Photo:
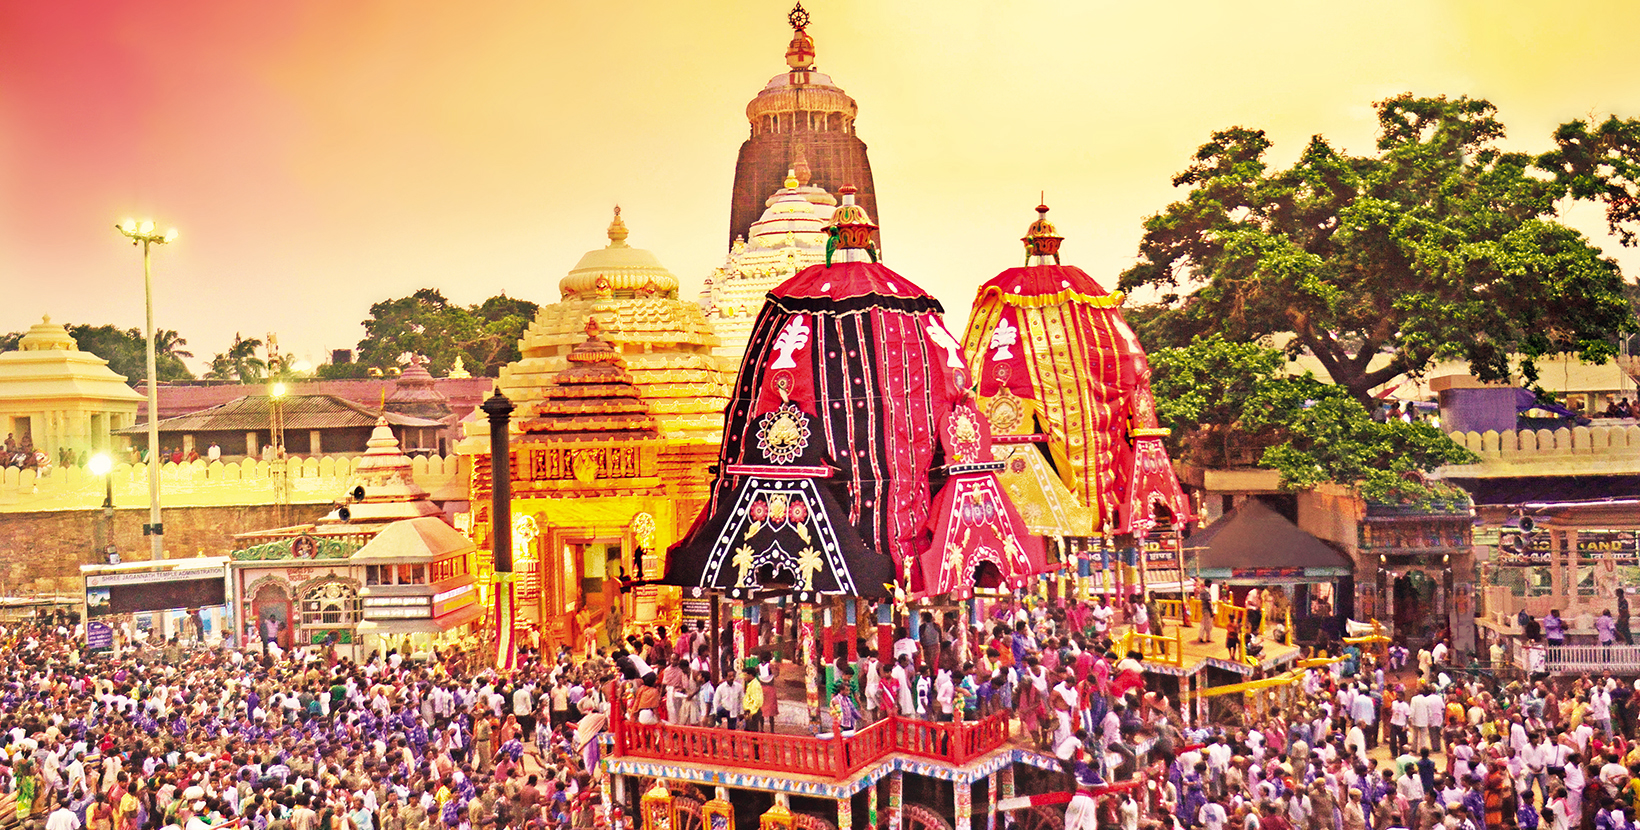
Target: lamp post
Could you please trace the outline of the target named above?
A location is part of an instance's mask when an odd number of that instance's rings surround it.
[[[157,394],[150,249],[153,244],[166,244],[176,240],[177,232],[174,227],[161,234],[156,232],[152,220],[140,222],[129,218],[116,226],[117,230],[142,248],[144,277],[146,320],[146,352],[148,427],[148,460],[147,469],[150,499],[150,522],[143,525],[143,534],[151,539],[151,560],[158,561],[164,557],[163,533],[160,505],[160,496]]]
[[[90,472],[103,478],[105,482],[105,498],[102,506],[103,510],[105,526],[104,546],[103,553],[107,564],[119,564],[119,558],[114,539],[114,510],[111,472],[113,464],[111,458],[106,453],[98,453],[89,460],[88,467]]]

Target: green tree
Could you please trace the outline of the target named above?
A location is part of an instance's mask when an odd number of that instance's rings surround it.
[[[263,379],[268,369],[267,361],[258,356],[258,351],[263,347],[263,341],[258,338],[244,338],[237,331],[233,342],[227,352],[214,355],[205,377],[209,379],[224,380],[233,380],[243,383],[258,383]]]
[[[1285,357],[1279,351],[1249,343],[1232,343],[1213,333],[1183,347],[1157,350],[1150,355],[1159,422],[1172,430],[1170,449],[1185,461],[1210,467],[1238,463],[1238,449],[1258,466],[1279,470],[1283,488],[1302,489],[1327,481],[1355,487],[1370,501],[1427,503],[1453,499],[1458,494],[1448,486],[1428,483],[1421,475],[1446,464],[1475,463],[1478,459],[1429,423],[1375,419],[1349,391],[1306,374],[1296,377],[1284,374]]]
[[[1164,290],[1161,307],[1141,316],[1140,332],[1150,346],[1179,345],[1210,332],[1243,342],[1278,332],[1293,332],[1289,353],[1311,352],[1332,379],[1363,406],[1370,405],[1370,390],[1401,375],[1417,375],[1438,359],[1464,359],[1483,380],[1505,380],[1511,375],[1511,355],[1521,355],[1521,373],[1535,382],[1534,357],[1570,351],[1597,363],[1611,356],[1616,336],[1635,329],[1617,266],[1580,234],[1556,221],[1556,201],[1567,195],[1616,203],[1626,194],[1595,186],[1614,178],[1594,148],[1569,151],[1577,121],[1556,133],[1562,149],[1536,158],[1495,148],[1505,129],[1486,100],[1401,96],[1377,103],[1380,131],[1376,155],[1352,157],[1314,136],[1291,168],[1271,169],[1264,158],[1270,144],[1262,131],[1238,128],[1216,132],[1173,182],[1190,193],[1146,221],[1139,262],[1120,276],[1123,290],[1149,286]],[[1615,226],[1638,218],[1624,208],[1610,217]]]
[[[381,301],[370,306],[370,317],[362,322],[367,334],[358,344],[358,363],[385,371],[403,364],[410,355],[420,355],[428,359],[428,370],[436,375],[448,374],[458,356],[473,374],[496,376],[501,366],[520,358],[517,342],[537,312],[537,304],[500,295],[468,308],[449,301],[437,289],[421,289],[407,297]]]

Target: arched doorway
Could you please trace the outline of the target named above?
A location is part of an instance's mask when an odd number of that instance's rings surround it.
[[[1421,644],[1433,641],[1445,627],[1439,606],[1440,584],[1433,577],[1421,570],[1408,570],[1395,578],[1392,588],[1395,632],[1410,644]]]
[[[292,600],[285,586],[275,582],[266,582],[255,590],[251,603],[252,616],[256,624],[256,637],[260,643],[276,642],[282,649],[290,649],[292,641]]]

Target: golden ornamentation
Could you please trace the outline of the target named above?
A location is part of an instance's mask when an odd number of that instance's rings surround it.
[[[732,563],[738,570],[738,580],[739,584],[745,584],[750,570],[755,559],[755,550],[749,545],[741,545],[735,552]]]
[[[799,551],[797,565],[800,577],[800,583],[798,587],[801,590],[813,590],[813,574],[820,569],[822,565],[821,557],[813,547],[809,546]]]
[[[574,452],[572,463],[572,467],[574,478],[584,484],[590,484],[598,479],[599,467],[598,460],[593,451],[587,450]]]

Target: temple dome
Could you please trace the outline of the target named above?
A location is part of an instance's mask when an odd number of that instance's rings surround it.
[[[629,232],[620,217],[620,208],[616,207],[608,230],[609,246],[585,253],[575,266],[559,283],[563,299],[568,300],[580,295],[626,297],[656,296],[677,297],[678,280],[651,251],[630,247],[626,241]]]
[[[48,315],[42,317],[42,322],[34,325],[19,340],[19,349],[23,351],[77,351],[77,344],[61,324],[53,323]]]

